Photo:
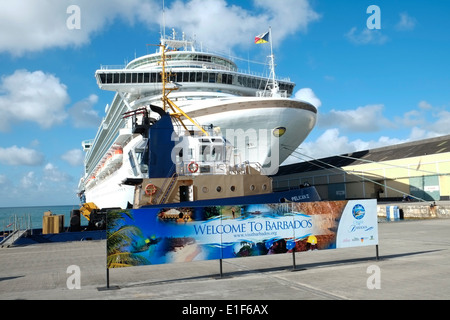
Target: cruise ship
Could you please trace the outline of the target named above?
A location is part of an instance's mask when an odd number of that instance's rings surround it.
[[[308,102],[292,98],[295,84],[289,80],[275,77],[275,63],[271,54],[271,75],[262,76],[240,71],[233,59],[219,54],[207,52],[196,46],[195,41],[187,40],[184,35],[179,40],[174,32],[170,37],[161,37],[161,42],[156,47],[155,53],[136,58],[124,67],[101,67],[95,74],[99,89],[116,92],[111,104],[105,108],[106,113],[94,139],[82,141],[82,145],[86,154],[84,174],[79,183],[79,195],[82,203],[93,203],[100,208],[129,208],[136,204],[136,185],[149,178],[163,178],[168,181],[161,184],[160,199],[151,199],[148,204],[167,202],[167,184],[173,184],[175,177],[206,174],[225,175],[256,171],[265,176],[275,173],[279,166],[306,138],[316,123],[317,108]],[[158,141],[148,136],[148,127],[162,119],[165,113],[169,114],[174,129],[170,139],[162,138]],[[173,149],[164,161],[170,163],[168,170],[158,173],[156,155],[169,146]],[[267,186],[259,191],[267,192],[272,188]],[[195,139],[182,139],[188,136]],[[220,164],[223,170],[217,170]]]

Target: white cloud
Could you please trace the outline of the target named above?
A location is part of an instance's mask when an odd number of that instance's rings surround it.
[[[429,127],[427,129],[432,130],[438,134],[450,134],[450,112],[448,111],[442,110],[444,111],[440,111],[437,115],[437,121]]]
[[[35,150],[21,147],[21,148],[14,146],[7,148],[0,148],[0,163],[7,165],[18,166],[24,165],[25,166],[38,166],[43,164],[44,159],[44,155]]]
[[[80,46],[89,42],[92,35],[101,31],[103,27],[112,22],[117,18],[121,18],[132,24],[144,5],[155,8],[160,8],[159,1],[151,0],[129,0],[125,1],[117,0],[79,0],[75,3],[80,9],[80,29],[70,29],[67,25],[67,20],[71,21],[73,12],[66,13],[68,8],[72,3],[66,1],[54,0],[41,1],[31,0],[16,0],[2,6],[0,13],[0,30],[8,30],[8,32],[0,32],[0,52],[8,52],[18,57],[28,51],[38,51],[54,47]],[[160,13],[154,9],[147,18],[151,21]]]
[[[400,21],[396,24],[395,28],[400,31],[410,31],[414,29],[416,25],[417,21],[414,17],[409,16],[406,12],[402,12],[404,13],[400,13]]]
[[[381,45],[387,42],[389,38],[383,34],[380,30],[375,29],[371,30],[366,28],[359,32],[358,31],[357,27],[352,27],[349,32],[345,34],[345,37],[351,42],[358,45],[365,45],[370,44]]]
[[[403,117],[395,117],[395,123],[401,126],[411,128],[411,140],[425,139],[442,135],[450,134],[450,113],[445,106],[443,107],[436,107],[424,100],[423,100],[418,103],[418,109],[411,109],[403,114]]]
[[[35,172],[31,171],[24,175],[20,181],[20,186],[22,189],[34,191],[38,188],[38,186],[35,175]]]
[[[71,177],[66,173],[59,170],[56,166],[51,163],[47,163],[49,164],[46,164],[43,170],[43,179],[48,180],[52,182],[66,182],[71,180]]]
[[[431,110],[433,108],[431,104],[426,101],[422,100],[423,101],[420,101],[418,105],[420,109],[425,110]]]
[[[162,23],[162,2],[157,0],[79,0],[75,3],[80,9],[80,29],[71,29],[67,27],[67,20],[72,21],[72,12],[67,13],[67,9],[71,4],[66,1],[54,0],[41,1],[31,0],[15,0],[3,6],[0,12],[0,30],[9,30],[0,34],[0,52],[6,52],[19,56],[30,51],[38,51],[54,47],[80,46],[89,43],[92,37],[117,19],[121,19],[131,25],[137,22],[143,22],[151,29],[159,30]],[[266,30],[269,26],[273,26],[274,41],[279,42],[289,35],[306,30],[310,23],[319,19],[320,15],[313,10],[307,0],[255,0],[253,9],[246,10],[237,5],[230,5],[224,0],[191,0],[166,2],[166,26],[170,28],[174,27],[191,35],[217,49],[224,50],[236,45],[251,44],[254,36]]]
[[[67,116],[64,107],[69,101],[69,97],[67,91],[67,87],[61,83],[59,79],[53,75],[45,73],[41,71],[30,72],[26,70],[16,70],[13,74],[2,78],[0,85],[0,112],[2,116],[0,119],[0,131],[8,131],[13,123],[25,121],[35,122],[43,128],[47,129],[57,124],[61,124]]]
[[[320,100],[315,94],[312,89],[308,88],[303,88],[301,89],[295,93],[295,98],[298,99],[308,102],[315,106],[317,108],[319,108],[322,104]]]
[[[410,110],[405,113],[402,117],[397,117],[395,121],[397,124],[402,126],[411,128],[412,127],[425,124],[426,120],[422,112],[417,110]]]
[[[350,132],[374,132],[386,127],[391,127],[392,123],[383,116],[384,105],[380,104],[368,105],[352,110],[332,110],[328,113],[319,114],[318,125],[323,128],[338,127]]]
[[[84,152],[80,149],[73,149],[66,152],[66,153],[61,156],[61,158],[72,166],[74,167],[83,165],[84,163]]]
[[[253,45],[254,36],[268,30],[269,26],[272,26],[273,40],[276,46],[288,36],[300,32],[305,32],[309,24],[319,19],[320,15],[315,12],[306,0],[279,0],[275,1],[259,0],[254,1],[255,6],[254,10],[246,10],[236,5],[230,5],[224,0],[191,0],[186,2],[176,1],[166,11],[166,25],[186,32],[187,35],[193,35],[205,45],[216,50],[228,50],[236,46],[246,47]]]
[[[317,159],[359,151],[368,150],[410,141],[410,139],[403,140],[384,136],[380,136],[377,140],[373,140],[365,141],[361,139],[355,139],[353,140],[349,137],[341,134],[338,128],[331,128],[333,129],[328,129],[314,141],[309,141],[305,142],[297,149],[297,153],[295,153],[283,163],[284,165],[301,161],[309,161],[313,159]]]
[[[333,110],[328,113],[320,114],[318,124],[315,130],[324,130],[319,137],[314,140],[308,138],[282,165],[304,161],[360,151],[367,150],[414,141],[437,137],[450,134],[450,111],[445,107],[436,107],[423,100],[418,103],[417,109],[411,109],[402,115],[391,120],[384,117],[382,112],[384,105],[370,105],[351,110],[339,111]],[[377,137],[372,134],[370,139],[360,133],[377,132],[387,133],[386,129],[403,130],[409,130],[409,134],[403,139],[381,135]],[[345,135],[340,132],[345,130]],[[393,136],[397,135],[395,130]]]
[[[4,175],[0,175],[0,186],[2,185],[6,185],[8,182],[8,178]]]
[[[68,111],[73,121],[74,126],[78,128],[87,128],[92,127],[97,128],[101,122],[101,118],[98,113],[98,112],[93,109],[93,107],[98,101],[98,95],[92,94],[87,98],[74,104]]]

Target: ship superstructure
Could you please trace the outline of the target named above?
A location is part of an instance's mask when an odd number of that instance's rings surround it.
[[[300,145],[315,125],[317,109],[307,102],[291,98],[295,84],[288,79],[276,79],[274,73],[269,76],[254,75],[240,71],[231,59],[195,48],[193,41],[186,40],[184,36],[178,41],[174,33],[172,38],[162,38],[157,52],[134,59],[123,68],[101,67],[95,74],[100,89],[116,92],[111,105],[107,107],[105,116],[94,139],[83,141],[83,147],[86,152],[84,176],[80,182],[80,194],[85,202],[94,202],[100,207],[123,207],[132,205],[134,201],[134,185],[123,181],[148,178],[153,165],[147,161],[149,142],[143,131],[163,117],[161,110],[170,114],[174,132],[170,140],[183,140],[179,137],[200,134],[204,138],[210,136],[223,137],[223,143],[229,143],[224,164],[230,168],[236,168],[244,164],[266,175],[275,172],[280,164]],[[157,154],[163,140],[153,144],[151,152]],[[178,169],[192,175],[187,166]],[[220,149],[204,146],[203,151]],[[176,161],[172,155],[170,163],[176,167]],[[202,166],[196,170],[207,173]],[[181,158],[189,164],[184,153]],[[196,141],[198,146],[202,143],[201,139]],[[216,142],[209,138],[209,144]]]

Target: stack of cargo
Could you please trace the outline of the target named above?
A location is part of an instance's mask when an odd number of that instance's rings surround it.
[[[52,234],[59,233],[63,232],[64,224],[64,215],[53,215],[51,211],[46,211],[48,212],[44,212],[43,221],[43,228],[42,233],[45,234]]]

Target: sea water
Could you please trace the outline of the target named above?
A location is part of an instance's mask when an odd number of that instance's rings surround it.
[[[24,207],[0,207],[0,232],[4,230],[8,230],[12,228],[10,225],[16,220],[22,226],[27,226],[31,221],[31,229],[42,229],[44,212],[50,211],[55,215],[64,215],[64,227],[70,227],[70,219],[71,211],[75,209],[79,209],[80,205],[62,205],[60,206],[46,206]],[[84,217],[81,217],[81,224],[84,225],[88,223]]]

